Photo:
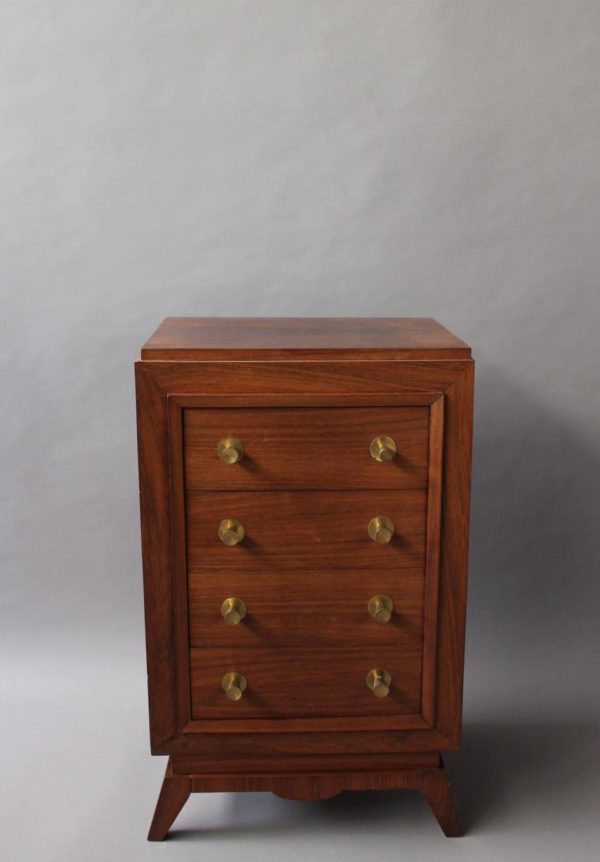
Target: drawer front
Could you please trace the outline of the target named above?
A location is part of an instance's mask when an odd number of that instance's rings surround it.
[[[424,406],[345,408],[269,408],[185,409],[183,416],[183,443],[185,466],[185,483],[188,490],[230,489],[240,490],[280,488],[329,489],[426,488],[429,439],[429,408]],[[217,453],[218,443],[227,438],[238,439],[243,445],[243,457],[236,463],[224,463]],[[393,439],[397,451],[391,461],[378,461],[371,455],[370,444],[378,435]]]
[[[225,648],[191,650],[191,685],[192,715],[195,719],[275,718],[339,716],[412,715],[419,714],[422,664],[419,649],[407,642],[394,648],[387,646],[348,646],[328,649],[326,653],[317,648],[310,647],[286,650],[274,650],[268,647],[247,649]],[[385,669],[392,676],[388,697],[376,697],[365,681],[368,673],[373,668]],[[241,673],[246,678],[247,686],[241,699],[234,701],[227,698],[222,687],[222,677],[229,672]]]
[[[375,570],[390,574],[404,568],[422,568],[424,564],[427,492],[422,490],[386,491],[225,492],[189,493],[186,500],[188,573],[221,575],[224,588],[233,574],[270,574],[337,571],[342,572]],[[245,527],[245,539],[239,544],[228,548],[218,537],[219,524],[226,519],[236,519]],[[370,538],[367,530],[369,522],[377,516],[385,516],[393,522],[395,532],[389,544],[379,544]]]
[[[350,647],[363,646],[409,647],[411,651],[422,646],[423,627],[424,569],[403,569],[393,573],[374,571],[358,572],[348,576],[341,572],[308,571],[297,577],[270,571],[259,574],[219,574],[191,573],[188,580],[190,645],[195,648],[259,648],[267,645],[275,651],[291,646],[313,644],[328,648],[346,644]],[[386,596],[394,602],[391,618],[388,622],[379,622],[368,612],[369,599],[378,595]],[[237,625],[227,624],[221,612],[222,603],[229,598],[242,599],[247,613]]]

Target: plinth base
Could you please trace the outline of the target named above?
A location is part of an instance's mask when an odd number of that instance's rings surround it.
[[[346,790],[362,791],[367,790],[419,790],[428,802],[444,834],[450,838],[462,835],[457,820],[447,775],[441,756],[436,754],[437,765],[420,768],[411,767],[370,773],[358,772],[337,772],[318,774],[249,774],[245,775],[227,774],[178,773],[173,771],[173,765],[170,757],[148,836],[149,841],[161,841],[166,837],[174,821],[192,792],[247,792],[268,791],[287,799],[310,801],[331,798]]]

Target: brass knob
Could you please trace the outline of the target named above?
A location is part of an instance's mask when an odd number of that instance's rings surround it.
[[[368,534],[372,540],[381,544],[389,543],[393,537],[395,528],[393,523],[387,516],[376,516],[368,523]]]
[[[229,437],[221,440],[220,441],[217,447],[217,455],[222,461],[228,464],[233,464],[238,462],[244,457],[244,447],[240,440],[236,438]]]
[[[391,684],[391,676],[388,671],[381,669],[371,669],[366,676],[366,683],[369,689],[371,689],[376,697],[382,698],[388,696]]]
[[[236,701],[241,699],[247,686],[247,680],[243,674],[236,672],[229,672],[224,675],[222,679],[222,688],[229,700]]]
[[[382,595],[373,595],[368,603],[368,612],[375,620],[381,623],[387,623],[390,621],[394,607],[393,602],[388,596]]]
[[[224,544],[228,546],[233,546],[238,544],[245,538],[245,529],[243,525],[239,520],[228,518],[221,521],[218,531],[219,537]]]
[[[395,442],[391,437],[385,436],[378,436],[371,442],[370,449],[370,454],[376,461],[383,462],[389,462],[393,460],[397,452],[397,448]]]
[[[221,614],[226,624],[231,625],[238,625],[246,615],[247,609],[245,602],[241,599],[234,597],[229,597],[224,600],[221,606]]]

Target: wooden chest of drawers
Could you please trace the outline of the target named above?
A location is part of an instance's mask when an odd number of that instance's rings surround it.
[[[145,345],[136,367],[142,534],[151,742],[152,753],[170,756],[149,839],[163,839],[191,791],[269,791],[290,799],[320,799],[351,789],[421,789],[447,835],[459,834],[440,752],[458,748],[460,735],[469,514],[473,365],[469,347],[431,319],[167,319]]]

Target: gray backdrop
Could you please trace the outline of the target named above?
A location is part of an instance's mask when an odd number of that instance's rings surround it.
[[[468,838],[445,842],[422,802],[411,794],[357,795],[311,806],[283,802],[268,795],[193,797],[178,822],[178,837],[163,850],[172,858],[327,859],[364,856],[374,844],[381,859],[595,859],[598,753],[600,365],[600,3],[582,0],[477,0],[390,2],[367,0],[102,0],[0,1],[2,322],[2,600],[3,840],[10,860],[157,859],[158,848],[143,842],[165,763],[148,755],[132,366],[142,342],[165,315],[434,316],[473,346],[477,369],[471,569],[463,753],[448,758]]]

